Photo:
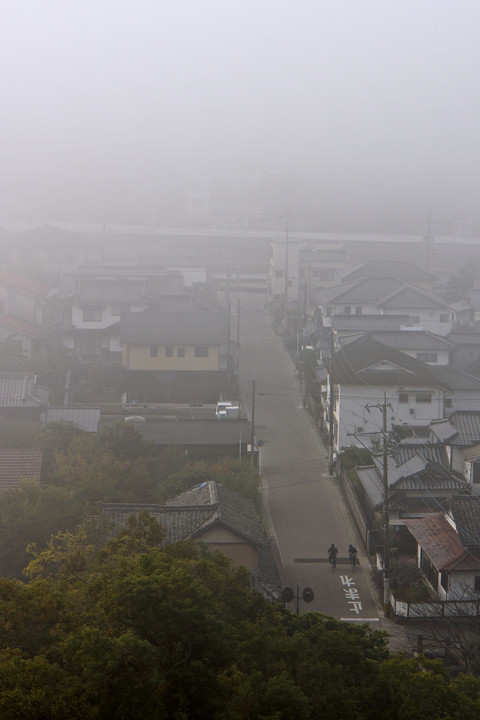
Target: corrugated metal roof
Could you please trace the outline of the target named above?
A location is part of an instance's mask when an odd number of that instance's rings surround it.
[[[449,420],[443,419],[444,420],[435,421],[431,423],[430,428],[430,432],[437,438],[439,442],[445,442],[455,437],[458,433],[457,428],[452,425]]]
[[[433,564],[438,571],[459,568],[461,562],[469,557],[461,542],[458,534],[440,512],[420,519],[413,519],[405,520],[405,524],[418,543],[426,553]],[[480,561],[476,560],[475,566],[480,566]]]
[[[37,407],[47,402],[49,394],[49,389],[36,385],[34,373],[0,372],[0,407]]]
[[[97,428],[101,413],[100,408],[80,408],[58,407],[47,407],[45,414],[45,424],[56,422],[63,422],[70,423],[82,430],[86,432],[97,432]]]
[[[359,479],[372,506],[377,508],[383,504],[384,492],[383,481],[382,477],[377,470],[375,466],[365,466],[363,467],[357,467],[356,472]]]
[[[135,426],[145,440],[160,445],[230,445],[234,446],[245,445],[251,441],[251,423],[247,420],[240,419],[224,420],[213,419],[209,420],[156,420],[148,418],[146,422],[142,422]],[[99,426],[100,430],[111,423],[101,419]]]

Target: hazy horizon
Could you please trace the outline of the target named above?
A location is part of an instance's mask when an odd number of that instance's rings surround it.
[[[401,3],[373,0],[314,2],[280,0],[206,1],[85,0],[77,4],[53,1],[19,0],[5,4],[2,27],[2,82],[4,99],[0,139],[4,168],[0,184],[0,220],[11,217],[40,219],[112,220],[147,217],[160,222],[199,206],[198,215],[217,216],[217,222],[249,222],[268,227],[288,208],[297,225],[316,230],[427,230],[430,212],[432,234],[450,226],[468,234],[479,222],[480,177],[476,162],[480,101],[477,27],[480,19],[480,5],[472,0],[405,0]]]

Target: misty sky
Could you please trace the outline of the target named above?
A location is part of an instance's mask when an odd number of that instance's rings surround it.
[[[211,175],[232,175],[246,178],[277,174],[314,180],[322,187],[407,187],[426,198],[447,197],[449,202],[474,206],[480,198],[479,139],[480,117],[479,0],[108,0],[3,0],[0,29],[2,103],[0,113],[1,197],[94,193],[104,197],[137,191],[153,194],[166,182],[187,178],[193,183]]]

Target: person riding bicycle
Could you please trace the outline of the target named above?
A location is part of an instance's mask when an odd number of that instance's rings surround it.
[[[356,564],[357,558],[357,549],[351,543],[348,548],[350,564],[353,568]]]
[[[333,542],[328,549],[327,553],[328,555],[329,562],[334,566],[336,565],[336,559],[338,554],[338,550],[334,544]]]

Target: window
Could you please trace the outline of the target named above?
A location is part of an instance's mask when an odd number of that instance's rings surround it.
[[[209,353],[209,349],[207,345],[197,345],[196,344],[194,354],[196,358],[200,357],[204,358],[208,357]]]
[[[480,592],[480,576],[475,576],[474,579],[474,591],[476,592]]]
[[[186,357],[185,356],[185,348],[183,347],[179,347],[177,350],[177,357],[182,358]]]
[[[362,313],[362,306],[355,306],[355,314],[357,315],[361,315]]]
[[[442,313],[439,318],[440,322],[442,323],[446,323],[450,321],[450,316],[447,312],[446,314]]]
[[[453,406],[452,397],[446,397],[444,401],[444,406],[446,409],[454,407]]]
[[[91,307],[83,307],[83,322],[102,322],[102,307],[97,307],[93,306]]]
[[[150,357],[158,357],[158,346],[156,345],[151,345],[150,348]]]
[[[427,404],[431,403],[432,399],[432,393],[430,392],[417,392],[415,395],[415,402],[421,404]]]
[[[352,310],[351,306],[345,306],[345,308],[344,313],[349,315],[350,313],[351,315],[351,310]]]
[[[416,356],[418,360],[425,362],[437,362],[437,353],[433,352],[418,352]]]
[[[169,345],[167,346],[165,346],[165,356],[168,357],[173,357],[173,346]]]
[[[399,403],[408,403],[409,397],[408,392],[400,392],[398,396],[398,399]]]

